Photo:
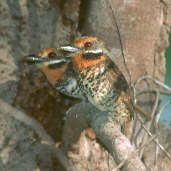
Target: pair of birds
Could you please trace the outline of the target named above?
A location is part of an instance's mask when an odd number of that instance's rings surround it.
[[[37,55],[33,55],[24,57],[24,61],[28,63],[35,64],[46,76],[48,80],[57,90],[66,95],[74,97],[83,99],[87,99],[91,103],[97,108],[102,111],[108,112],[113,114],[115,121],[122,125],[131,118],[132,113],[129,106],[131,103],[129,92],[129,88],[128,84],[123,75],[116,65],[112,61],[109,56],[109,54],[102,41],[101,41],[95,37],[78,37],[74,42],[73,46],[64,46],[57,48],[50,48],[41,50]]]

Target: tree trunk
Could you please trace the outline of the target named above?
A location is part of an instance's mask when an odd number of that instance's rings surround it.
[[[0,43],[0,73],[1,77],[0,84],[0,136],[0,170],[18,171],[29,170],[79,170],[83,171],[92,170],[101,170],[105,171],[110,170],[143,170],[148,169],[159,170],[171,170],[170,159],[171,151],[161,151],[161,146],[155,143],[160,143],[164,147],[169,149],[170,145],[171,132],[161,124],[154,121],[155,115],[158,111],[159,104],[161,97],[161,85],[156,84],[156,80],[163,82],[165,70],[165,59],[164,54],[168,44],[168,38],[169,26],[171,22],[171,4],[170,0],[127,0],[122,1],[118,0],[43,0],[31,1],[17,0],[13,1],[7,0],[0,3],[0,32],[1,36]],[[144,80],[137,84],[135,95],[142,94],[136,97],[137,105],[141,110],[135,110],[136,117],[134,123],[135,126],[131,141],[121,133],[117,126],[106,116],[89,104],[85,103],[74,104],[79,101],[67,97],[60,94],[50,86],[45,77],[37,70],[33,67],[26,66],[18,62],[20,58],[26,55],[35,53],[42,48],[57,47],[70,43],[76,37],[80,35],[95,36],[104,41],[111,55],[112,59],[123,73],[130,85],[134,85],[138,79]],[[158,139],[148,134],[158,135]],[[157,158],[155,153],[159,147]],[[29,117],[34,117],[39,123]],[[138,115],[144,113],[148,116]],[[153,118],[147,121],[146,118]],[[146,134],[146,127],[149,132]],[[149,93],[141,92],[145,90]],[[162,165],[156,164],[162,162]],[[131,73],[131,80],[129,73]]]

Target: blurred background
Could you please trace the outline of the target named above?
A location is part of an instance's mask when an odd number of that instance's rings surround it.
[[[171,33],[170,31],[169,40],[169,45],[168,49],[167,49],[165,54],[166,58],[166,69],[165,80],[165,84],[169,86],[170,88],[171,86]],[[165,124],[169,124],[167,123],[171,122],[171,104],[169,104],[167,108],[164,111],[161,117],[161,119]],[[170,98],[169,96],[165,96],[164,94],[163,99],[163,100],[161,104],[162,105],[167,102]]]

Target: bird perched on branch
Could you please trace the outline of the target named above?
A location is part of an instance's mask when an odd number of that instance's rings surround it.
[[[129,93],[129,88],[128,84],[126,80],[121,72],[111,59],[109,54],[102,41],[101,41],[95,37],[78,37],[74,42],[73,46],[63,46],[59,48],[53,49],[51,48],[42,50],[38,55],[30,56],[24,58],[25,62],[35,63],[39,68],[46,76],[49,81],[54,87],[61,92],[70,96],[81,98],[86,97],[90,103],[100,110],[113,114],[115,121],[122,125],[131,118],[132,113],[131,110],[131,101]]]

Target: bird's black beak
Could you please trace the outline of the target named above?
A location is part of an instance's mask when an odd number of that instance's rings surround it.
[[[70,53],[70,54],[79,52],[79,49],[75,47],[69,46],[63,46],[59,48],[61,51],[65,52]]]
[[[73,54],[78,52],[79,50],[80,49],[70,46],[63,46],[61,47],[56,49],[55,54],[53,57],[44,57],[36,55],[31,55],[23,57],[20,61],[26,63],[30,64],[43,65],[47,65],[63,63],[67,63],[71,62],[72,58],[71,60],[72,54]]]
[[[68,63],[72,60],[71,59],[70,57],[66,57],[61,55],[57,55],[56,57],[52,58],[46,58],[34,55],[28,55],[30,56],[26,56],[21,59],[21,63],[22,62],[30,64],[38,64],[36,65],[41,64],[39,65],[43,64],[42,65],[46,63],[47,64],[53,64],[57,63],[55,64],[62,63]]]
[[[34,55],[30,55],[28,56],[24,56],[23,59],[22,57],[20,61],[26,63],[31,64],[35,64],[40,63],[45,61],[46,60],[38,56]]]

